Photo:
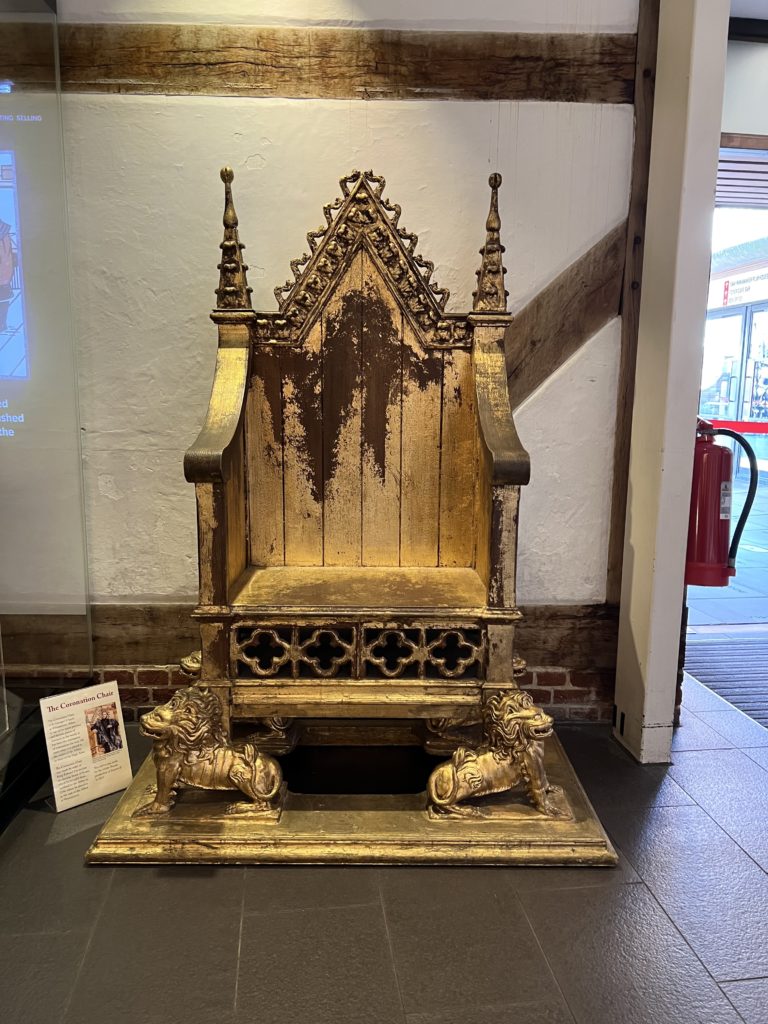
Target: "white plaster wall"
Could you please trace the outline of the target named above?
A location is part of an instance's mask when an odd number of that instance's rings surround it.
[[[76,22],[126,21],[179,23],[184,22],[250,23],[261,24],[391,27],[419,29],[475,31],[486,30],[509,31],[579,31],[632,32],[636,27],[638,0],[481,0],[471,5],[465,0],[219,0],[214,4],[200,0],[166,0],[162,5],[153,0],[59,0],[58,8],[60,20]]]
[[[225,161],[235,168],[234,190],[256,308],[275,309],[272,288],[290,276],[289,261],[306,250],[305,232],[322,224],[322,206],[338,194],[338,177],[358,167],[370,167],[387,178],[387,195],[403,209],[401,224],[420,235],[420,252],[436,264],[435,280],[451,289],[450,310],[469,309],[488,209],[488,171],[499,167],[504,177],[500,202],[511,308],[518,307],[627,215],[633,111],[627,106],[526,103],[378,103],[65,95],[64,106],[76,334],[78,341],[91,585],[95,600],[188,598],[197,590],[193,488],[182,479],[182,456],[204,417],[212,377],[216,339],[207,315],[214,300],[221,233],[222,189],[217,170]],[[586,495],[573,491],[569,476],[556,514],[543,515],[534,532],[524,524],[521,597],[528,601],[602,600],[603,505],[608,499],[610,458],[599,458],[604,475],[592,471],[594,515],[585,514]],[[612,432],[613,370],[588,363],[590,347],[531,399],[522,419],[534,466],[534,483],[525,494],[524,507],[547,509],[548,480],[566,469],[552,439],[577,428],[583,445],[593,444],[594,395],[606,388],[598,429]],[[550,388],[561,386],[573,398],[550,400]],[[579,522],[593,527],[576,543]],[[606,359],[604,338],[593,343]],[[566,405],[575,419],[558,415]]]
[[[605,601],[607,564],[607,538],[609,533],[617,387],[620,346],[621,321],[618,317],[603,327],[518,408],[515,419],[521,439],[531,453],[532,471],[530,484],[521,494],[518,557],[518,601],[522,604],[551,603],[589,603]]]
[[[722,131],[730,133],[759,134],[768,135],[768,43],[728,42],[723,108]],[[768,19],[768,0],[766,0],[764,17]]]

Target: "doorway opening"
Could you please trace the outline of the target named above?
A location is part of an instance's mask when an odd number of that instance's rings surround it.
[[[721,148],[713,229],[712,256],[700,397],[699,416],[715,425],[741,433],[756,453],[759,476],[756,497],[739,545],[735,575],[725,587],[688,586],[685,671],[768,729],[768,137],[761,141],[748,136],[749,149],[730,144]],[[750,479],[749,461],[738,444],[715,437],[733,450],[732,525],[736,521],[746,497]],[[723,142],[739,142],[738,138],[724,138]]]

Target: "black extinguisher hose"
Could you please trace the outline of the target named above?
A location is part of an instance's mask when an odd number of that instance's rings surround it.
[[[750,468],[750,482],[746,498],[740,516],[733,534],[729,550],[728,563],[729,567],[735,567],[737,553],[742,534],[755,499],[758,483],[758,466],[756,457],[752,447],[741,434],[727,428],[712,428],[710,432],[714,435],[721,435],[729,437],[736,441],[746,453]]]

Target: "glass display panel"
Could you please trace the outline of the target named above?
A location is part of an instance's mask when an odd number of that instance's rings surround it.
[[[90,671],[92,661],[85,552],[83,495],[74,350],[71,314],[62,127],[58,75],[56,18],[46,4],[29,0],[9,4],[0,0],[0,31],[6,35],[6,53],[20,53],[17,66],[10,59],[0,71],[0,482],[0,740],[0,830],[36,791],[47,775],[47,762],[38,699],[49,689],[65,689],[72,680],[56,676],[62,652],[51,636],[67,636],[65,663]]]
[[[87,587],[79,430],[70,301],[62,129],[57,73],[55,17],[49,13],[28,13],[34,4],[25,4],[25,14],[0,13],[0,29],[28,39],[40,61],[33,78],[25,67],[0,71],[0,417],[0,535],[3,541],[0,562],[0,612],[6,615],[53,613],[86,616]]]

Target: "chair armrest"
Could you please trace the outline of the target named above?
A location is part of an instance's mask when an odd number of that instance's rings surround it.
[[[220,329],[216,367],[209,406],[204,424],[195,442],[184,454],[184,471],[187,481],[195,483],[210,483],[224,480],[226,476],[226,454],[235,440],[244,410],[249,368],[250,340],[247,326],[239,325]]]
[[[491,465],[491,483],[495,485],[510,484],[526,485],[530,479],[530,456],[521,443],[515,425],[509,398],[503,342],[503,327],[501,333],[497,327],[479,325],[475,328],[473,351],[478,416],[481,434]]]

